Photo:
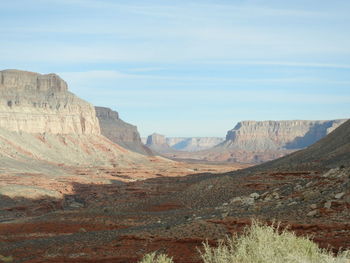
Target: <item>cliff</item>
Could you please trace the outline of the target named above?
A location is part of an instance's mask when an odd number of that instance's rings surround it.
[[[101,135],[99,122],[96,116],[95,108],[89,103],[79,98],[68,91],[68,87],[65,81],[55,74],[44,75],[31,72],[15,70],[0,70],[0,162],[8,171],[11,167],[25,171],[33,161],[48,162],[55,165],[84,166],[129,166],[134,164],[149,163],[148,159],[141,155],[128,151]],[[138,134],[133,134],[133,139],[137,138]]]
[[[326,170],[330,168],[349,167],[350,159],[350,120],[344,122],[326,136],[317,142],[302,150],[293,153],[282,158],[265,163],[254,168],[251,170],[268,171],[275,169],[282,170],[304,170],[321,169]]]
[[[90,104],[82,100],[69,92],[66,82],[58,76],[54,74],[40,75],[42,74],[16,70],[5,70],[0,72],[0,127],[4,128],[10,131],[18,132],[22,131],[30,133],[72,134],[100,134],[100,130],[94,107]]]
[[[146,146],[156,153],[162,153],[160,154],[166,153],[170,153],[176,151],[173,149],[167,144],[166,137],[163,135],[155,133],[152,134],[147,137],[147,139]]]
[[[300,120],[295,120],[291,121],[247,121],[239,122],[232,130],[228,131],[225,142],[218,146],[220,147],[238,150],[255,151],[270,151],[286,149],[287,150],[296,150],[304,148],[314,143],[327,135],[341,124],[346,120],[315,121]]]
[[[213,162],[251,163],[259,163],[268,161],[279,158],[298,150],[303,149],[318,141],[329,134],[347,120],[312,121],[304,120],[294,120],[292,121],[243,121],[238,123],[232,130],[228,131],[225,141],[209,149],[193,152],[177,152],[174,154],[165,155],[174,159],[190,159],[198,161]]]
[[[143,144],[136,126],[130,124],[125,122],[119,118],[119,113],[108,108],[102,107],[95,107],[96,113],[100,126],[102,135],[121,146],[132,151],[140,153],[146,155],[152,155],[152,151]]]

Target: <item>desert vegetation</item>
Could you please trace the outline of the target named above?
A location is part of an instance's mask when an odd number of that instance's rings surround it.
[[[282,262],[289,263],[350,263],[350,251],[343,251],[334,256],[330,250],[320,248],[308,237],[301,237],[297,236],[286,228],[281,228],[279,224],[266,225],[258,221],[253,221],[251,226],[246,228],[242,235],[236,235],[228,237],[224,240],[219,241],[217,247],[212,247],[207,243],[203,243],[203,247],[198,250],[203,263],[278,263]],[[140,263],[171,263],[173,259],[163,254],[158,254],[154,252],[144,256]]]

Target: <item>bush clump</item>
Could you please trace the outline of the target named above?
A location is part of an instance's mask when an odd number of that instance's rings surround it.
[[[171,257],[166,256],[168,255],[162,254],[157,254],[157,252],[151,252],[153,253],[146,254],[141,261],[138,262],[141,263],[174,263]]]
[[[219,242],[217,247],[211,247],[207,242],[203,244],[203,248],[199,250],[203,263],[350,263],[350,250],[339,253],[335,256],[328,250],[319,248],[318,245],[307,237],[298,237],[294,233],[287,230],[286,228],[282,229],[279,224],[265,225],[257,221],[253,221],[251,226],[246,228],[241,236],[233,236]],[[138,263],[173,263],[173,260],[166,255],[154,252],[144,256],[144,258]]]
[[[214,248],[205,243],[202,251],[200,251],[201,257],[204,263],[290,263],[349,263],[350,255],[350,251],[341,252],[335,258],[330,251],[320,248],[307,237],[298,237],[292,232],[280,228],[279,224],[270,226],[262,224],[254,220],[251,226],[245,230],[242,236],[234,236],[218,243],[218,247]]]

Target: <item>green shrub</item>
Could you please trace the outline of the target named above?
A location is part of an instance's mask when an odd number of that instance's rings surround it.
[[[151,252],[153,253],[146,254],[141,261],[138,262],[141,263],[173,263],[173,259],[164,254],[158,254],[155,252]]]
[[[239,236],[234,236],[218,243],[218,247],[214,248],[209,246],[207,242],[203,244],[204,248],[200,253],[204,263],[292,263],[349,263],[350,255],[350,251],[339,254],[335,257],[328,251],[324,249],[320,249],[316,244],[306,237],[297,237],[294,233],[281,228],[277,225],[269,226],[265,225],[253,220],[252,226],[245,229],[243,235]]]

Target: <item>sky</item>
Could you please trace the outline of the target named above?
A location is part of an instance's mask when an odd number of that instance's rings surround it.
[[[135,0],[0,0],[0,69],[18,69],[44,73],[57,73],[68,83],[70,91],[97,106],[105,106],[117,111],[122,119],[137,126],[143,137],[155,132],[169,136],[217,136],[222,137],[241,120],[283,120],[306,119],[314,120],[350,118],[350,0],[342,0],[161,0],[157,1]]]

